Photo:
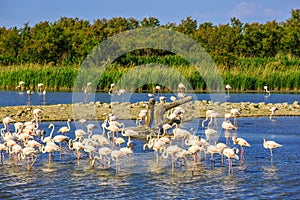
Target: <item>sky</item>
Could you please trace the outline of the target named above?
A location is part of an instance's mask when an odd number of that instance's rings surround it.
[[[230,23],[230,20],[233,16],[239,19],[244,23],[249,23],[256,22],[263,23],[274,20],[279,22],[284,21],[290,17],[291,10],[300,8],[300,0],[245,0],[243,1],[233,0],[146,0],[59,0],[0,0],[0,27],[15,27],[22,28],[26,22],[31,26],[43,21],[53,22],[59,20],[60,17],[77,17],[81,19],[88,20],[92,23],[94,19],[104,18],[123,17],[127,18],[131,17],[139,20],[150,17],[155,17],[159,20],[161,25],[165,24],[169,22],[179,24],[181,20],[185,19],[190,16],[197,20],[198,24],[205,22],[211,22],[215,25]]]

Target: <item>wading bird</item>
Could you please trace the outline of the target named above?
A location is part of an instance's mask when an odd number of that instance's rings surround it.
[[[274,141],[267,141],[264,137],[263,146],[264,148],[269,149],[270,149],[270,153],[271,157],[273,156],[272,151],[272,149],[282,147],[282,145]]]
[[[278,108],[274,106],[275,107],[273,107],[269,109],[271,112],[270,116],[269,117],[271,121],[272,117],[278,109]]]
[[[268,90],[268,86],[264,86],[265,93],[269,95],[270,95],[270,91]]]
[[[244,146],[250,147],[251,146],[245,139],[241,138],[237,138],[236,136],[232,136],[232,140],[234,144],[239,145],[241,146],[241,150],[240,157],[241,158],[240,161],[243,162],[244,160]]]
[[[231,159],[233,158],[237,160],[239,160],[239,158],[237,154],[238,154],[239,150],[236,148],[227,148],[223,149],[223,150],[222,154],[228,158],[228,173],[231,174],[229,173],[233,172],[232,165],[232,161]]]
[[[64,126],[60,128],[57,132],[57,133],[61,133],[65,135],[66,133],[70,131],[70,124],[71,120],[69,118],[67,121],[67,126]]]
[[[230,93],[229,95],[231,87],[228,83],[225,87],[227,91],[227,97],[230,97]]]

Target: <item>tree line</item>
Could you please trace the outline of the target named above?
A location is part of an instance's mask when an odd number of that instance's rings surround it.
[[[210,54],[217,65],[223,80],[224,84],[230,84],[234,90],[262,90],[264,85],[268,85],[271,90],[285,91],[300,90],[300,9],[291,10],[291,16],[283,22],[269,21],[263,24],[259,23],[242,23],[238,18],[232,18],[230,23],[215,25],[209,22],[199,24],[189,16],[178,24],[172,23],[161,25],[159,20],[154,17],[145,18],[141,21],[131,18],[126,18],[98,19],[91,22],[83,19],[62,17],[57,21],[53,22],[42,21],[31,27],[27,23],[21,28],[14,27],[10,28],[0,27],[0,88],[13,90],[20,81],[26,80],[25,88],[34,88],[40,82],[44,83],[46,88],[50,90],[72,90],[78,69],[91,51],[103,41],[121,32],[144,27],[165,28],[180,32],[194,39]],[[159,49],[137,49],[124,55],[114,61],[101,77],[97,85],[97,90],[108,90],[111,83],[116,83],[123,74],[137,66],[150,63],[157,63],[171,67],[180,72],[196,91],[207,91],[207,86],[200,74],[183,58],[170,52]],[[138,89],[151,90],[154,85],[146,85]],[[176,81],[170,78],[168,85],[177,85]],[[128,85],[137,82],[138,79],[123,84]],[[88,74],[86,78],[93,78],[92,74]]]
[[[269,21],[264,24],[258,23],[242,23],[238,18],[231,18],[231,23],[215,25],[211,22],[199,23],[190,17],[182,20],[179,24],[171,23],[161,25],[159,19],[153,17],[145,18],[141,21],[131,18],[125,18],[121,17],[109,19],[98,19],[91,22],[83,19],[62,17],[57,21],[53,22],[44,21],[36,24],[31,28],[27,22],[21,29],[16,27],[10,28],[0,27],[0,65],[6,65],[30,63],[39,64],[65,65],[80,64],[86,57],[94,47],[106,39],[123,31],[135,29],[141,27],[159,27],[171,29],[188,35],[201,44],[217,63],[230,68],[234,66],[239,58],[250,58],[254,57],[265,58],[275,57],[279,54],[299,58],[300,54],[300,9],[291,10],[290,18],[283,22]],[[149,55],[148,49],[143,51],[135,52],[122,59],[123,63],[130,62],[140,55]],[[169,53],[152,50],[150,55],[159,56],[163,56]]]

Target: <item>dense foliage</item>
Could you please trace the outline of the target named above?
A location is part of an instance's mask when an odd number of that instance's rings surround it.
[[[231,18],[231,23],[215,25],[209,22],[199,24],[189,16],[177,25],[173,23],[161,25],[158,19],[151,17],[139,21],[132,18],[125,18],[99,19],[91,22],[77,18],[69,18],[63,17],[53,23],[45,21],[30,27],[28,23],[21,28],[0,28],[0,88],[14,87],[20,80],[27,80],[28,87],[43,81],[50,89],[70,89],[76,76],[77,69],[93,48],[106,39],[123,31],[135,29],[141,27],[159,27],[171,29],[188,35],[201,44],[212,57],[217,64],[222,74],[225,83],[230,83],[237,90],[260,90],[264,84],[268,84],[272,89],[281,90],[298,90],[300,83],[299,77],[300,55],[300,9],[291,10],[291,17],[283,22],[269,21],[264,24],[256,23],[243,23],[235,18]],[[156,62],[174,67],[179,69],[189,65],[185,60],[169,52],[159,50],[141,49],[127,54],[121,57],[114,63],[115,67],[109,71],[118,70],[117,77],[129,68],[146,63]],[[196,90],[205,90],[205,84],[197,73],[183,73]],[[97,85],[99,89],[106,89],[111,82],[118,80],[114,73],[108,71],[105,75],[107,79],[101,78],[102,82]],[[190,66],[188,71],[193,71]]]

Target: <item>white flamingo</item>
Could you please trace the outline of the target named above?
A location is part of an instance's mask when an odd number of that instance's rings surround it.
[[[172,159],[172,165],[171,163],[172,170],[172,174],[174,174],[175,160],[175,154],[181,151],[183,149],[176,145],[171,145],[166,148],[164,148],[162,155],[163,158],[168,158],[169,155],[171,155]]]
[[[268,86],[264,86],[265,93],[269,95],[270,97],[270,91],[268,90]]]
[[[273,155],[272,151],[275,147],[276,148],[282,147],[282,145],[274,141],[268,141],[264,138],[263,144],[264,148],[269,149],[270,149],[270,154],[272,158]]]
[[[237,138],[236,136],[232,136],[233,143],[239,145],[241,148],[240,159],[241,157],[240,161],[243,162],[244,160],[244,146],[249,147],[251,146],[245,139],[241,138]]]
[[[57,133],[61,133],[65,135],[66,133],[70,131],[70,124],[71,120],[69,118],[67,121],[67,126],[64,126],[60,128],[57,132]]]
[[[227,97],[230,97],[230,93],[229,95],[231,87],[228,83],[225,87],[227,91]]]
[[[119,150],[115,150],[111,151],[111,158],[113,162],[115,159],[116,167],[116,173],[119,173],[120,169],[120,158],[126,155],[125,154],[125,153]]]
[[[222,153],[222,154],[228,158],[228,173],[231,174],[229,173],[233,172],[232,164],[232,160],[231,159],[233,158],[237,160],[239,160],[239,158],[237,154],[238,154],[239,150],[236,148],[225,148]]]
[[[230,113],[233,115],[234,119],[234,125],[237,126],[237,115],[238,115],[242,114],[240,110],[236,108],[231,108]]]
[[[99,156],[94,156],[93,161],[92,159],[91,166],[95,167],[94,166],[94,164],[96,160],[103,160],[103,163],[104,167],[107,167],[109,168],[110,166],[110,158],[107,156],[111,154],[112,151],[113,150],[107,147],[103,147],[98,150]],[[105,166],[106,162],[107,159],[107,165]]]
[[[272,117],[278,109],[278,108],[274,106],[275,107],[271,107],[270,109],[271,113],[269,117],[271,121]]]

